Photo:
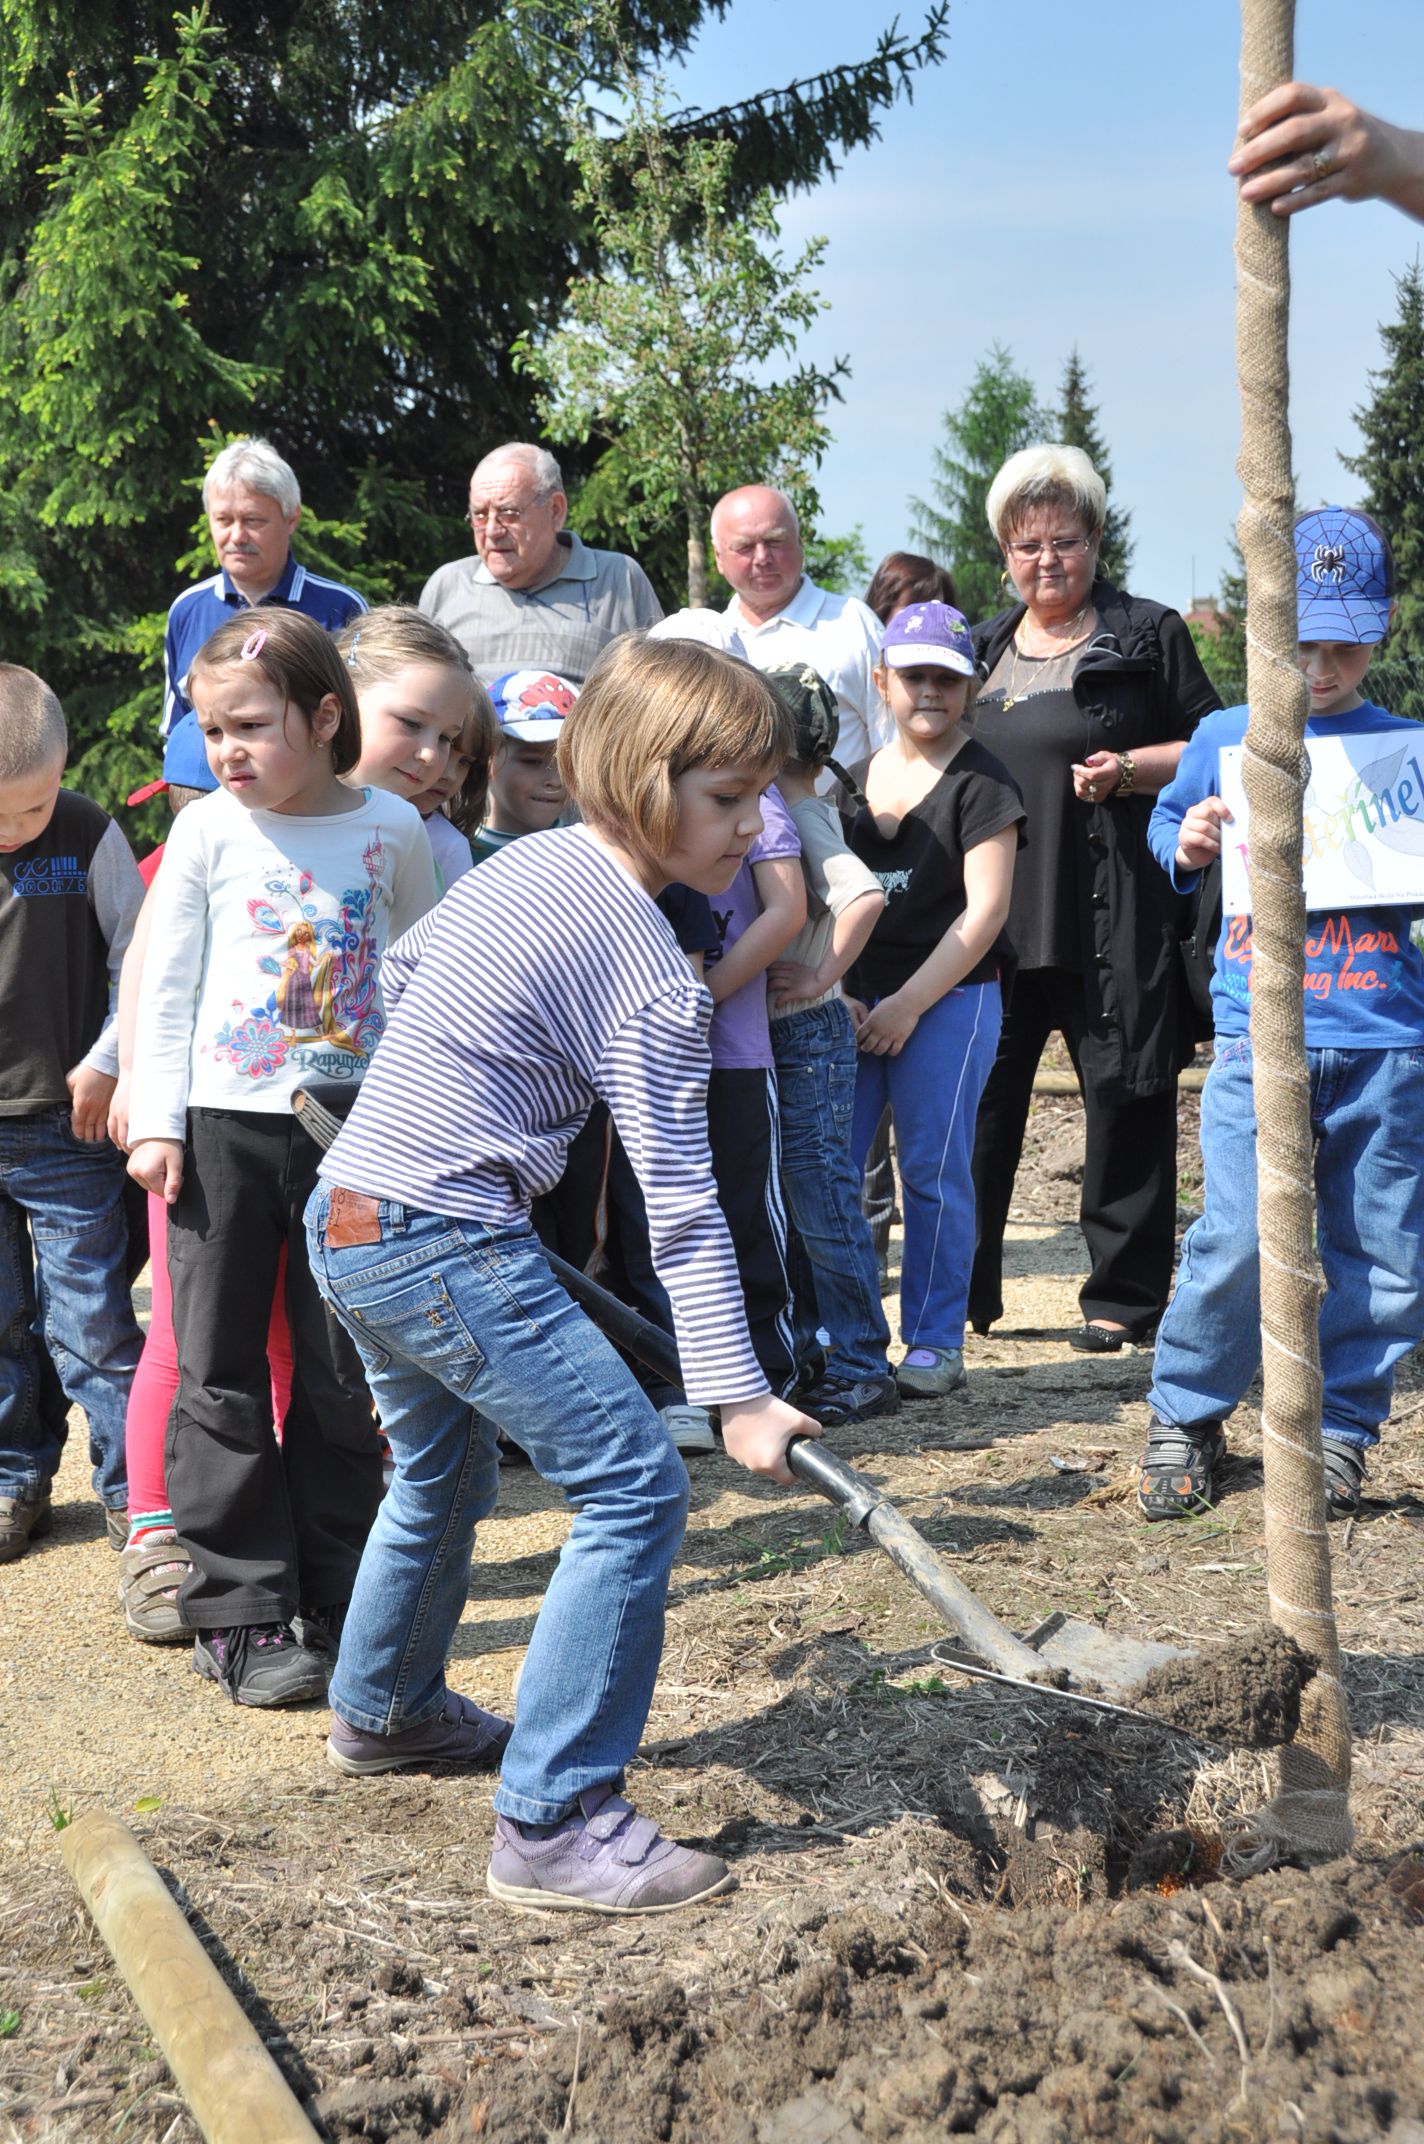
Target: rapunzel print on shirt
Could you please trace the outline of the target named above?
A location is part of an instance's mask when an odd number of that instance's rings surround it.
[[[294,865],[267,881],[263,893],[246,902],[255,940],[254,1002],[234,1004],[233,1015],[217,1033],[212,1046],[214,1058],[255,1081],[270,1077],[293,1059],[303,1070],[338,1079],[360,1078],[384,1026],[376,990],[378,959],[375,924],[386,854],[378,832],[363,851],[366,884],[345,890],[335,903],[316,888],[310,874]],[[258,1000],[256,976],[273,979],[268,995]]]

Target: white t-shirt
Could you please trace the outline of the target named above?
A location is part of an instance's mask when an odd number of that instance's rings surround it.
[[[470,840],[438,809],[423,820],[436,866],[438,891],[443,894],[462,876],[474,866]]]
[[[840,728],[835,756],[842,765],[854,766],[891,739],[894,721],[880,697],[873,674],[879,659],[883,630],[873,612],[857,598],[822,590],[804,576],[796,594],[785,608],[760,626],[750,623],[736,596],[722,615],[727,633],[736,632],[747,660],[760,670],[787,664],[810,664],[835,692],[839,708]],[[817,784],[822,792],[832,786],[835,778],[826,773]]]
[[[154,908],[138,1006],[130,1103],[130,1138],[183,1139],[187,1106],[278,1113],[288,1110],[292,1091],[307,1079],[359,1082],[385,1025],[378,980],[379,960],[387,945],[435,904],[433,856],[419,815],[409,802],[367,788],[356,810],[308,818],[245,808],[222,789],[189,806],[173,823],[153,892]]]

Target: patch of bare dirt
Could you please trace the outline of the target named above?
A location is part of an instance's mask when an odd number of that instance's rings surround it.
[[[967,2134],[1000,2144],[1203,2144],[1301,2139],[1423,2144],[1424,2052],[1416,2020],[1424,1956],[1424,1368],[1409,1361],[1359,1521],[1330,1534],[1355,1741],[1355,1860],[1228,1884],[1214,1873],[1221,1829],[1271,1793],[1269,1753],[1209,1747],[1286,1726],[1299,1663],[1257,1648],[1266,1600],[1255,1398],[1237,1413],[1219,1508],[1179,1528],[1146,1528],[1132,1503],[1151,1356],[1084,1358],[1068,1350],[1082,1265],[1073,1176],[1062,1173],[1076,1102],[1035,1105],[1001,1327],[968,1345],[969,1390],[835,1437],[1002,1617],[1026,1631],[1055,1609],[1202,1653],[1172,1716],[1189,1734],[968,1682],[935,1655],[944,1627],[887,1560],[812,1495],[752,1482],[719,1457],[693,1462],[693,1517],[675,1576],[662,1674],[630,1792],[669,1831],[727,1854],[740,1888],[700,1914],[631,1921],[506,1913],[482,1888],[492,1826],[488,1780],[422,1776],[341,1781],[322,1762],[325,1713],[245,1714],[192,1675],[184,1652],[128,1642],[77,1434],[61,1480],[54,1537],[0,1575],[0,2144],[57,2139],[196,2144],[197,2130],[58,1859],[48,1811],[107,1805],[131,1822],[330,2144],[575,2137],[587,2144],[820,2144]],[[558,1499],[525,1471],[506,1475],[453,1654],[451,1680],[489,1705],[505,1703],[568,1522]]]

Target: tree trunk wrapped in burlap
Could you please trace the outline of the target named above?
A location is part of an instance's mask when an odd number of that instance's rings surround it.
[[[1318,1321],[1320,1282],[1314,1247],[1314,1185],[1303,993],[1305,911],[1302,878],[1307,690],[1298,666],[1294,505],[1288,403],[1288,222],[1242,202],[1237,217],[1237,348],[1242,414],[1239,472],[1245,492],[1238,533],[1247,571],[1248,724],[1242,773],[1250,810],[1250,894],[1253,944],[1250,1031],[1254,1059],[1264,1398],[1265,1532],[1270,1616],[1320,1663],[1305,1693],[1298,1735],[1280,1752],[1278,1793],[1228,1843],[1228,1864],[1241,1872],[1290,1854],[1321,1859],[1349,1850],[1353,1834],[1348,1804],[1351,1746],[1332,1597],[1324,1496]],[[1242,0],[1241,111],[1292,74],[1294,0]]]

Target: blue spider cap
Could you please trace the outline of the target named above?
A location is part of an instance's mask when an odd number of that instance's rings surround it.
[[[1372,517],[1359,511],[1330,505],[1299,516],[1294,527],[1298,570],[1298,639],[1303,642],[1377,643],[1386,638],[1395,591],[1395,573],[1391,550],[1383,531]]]

